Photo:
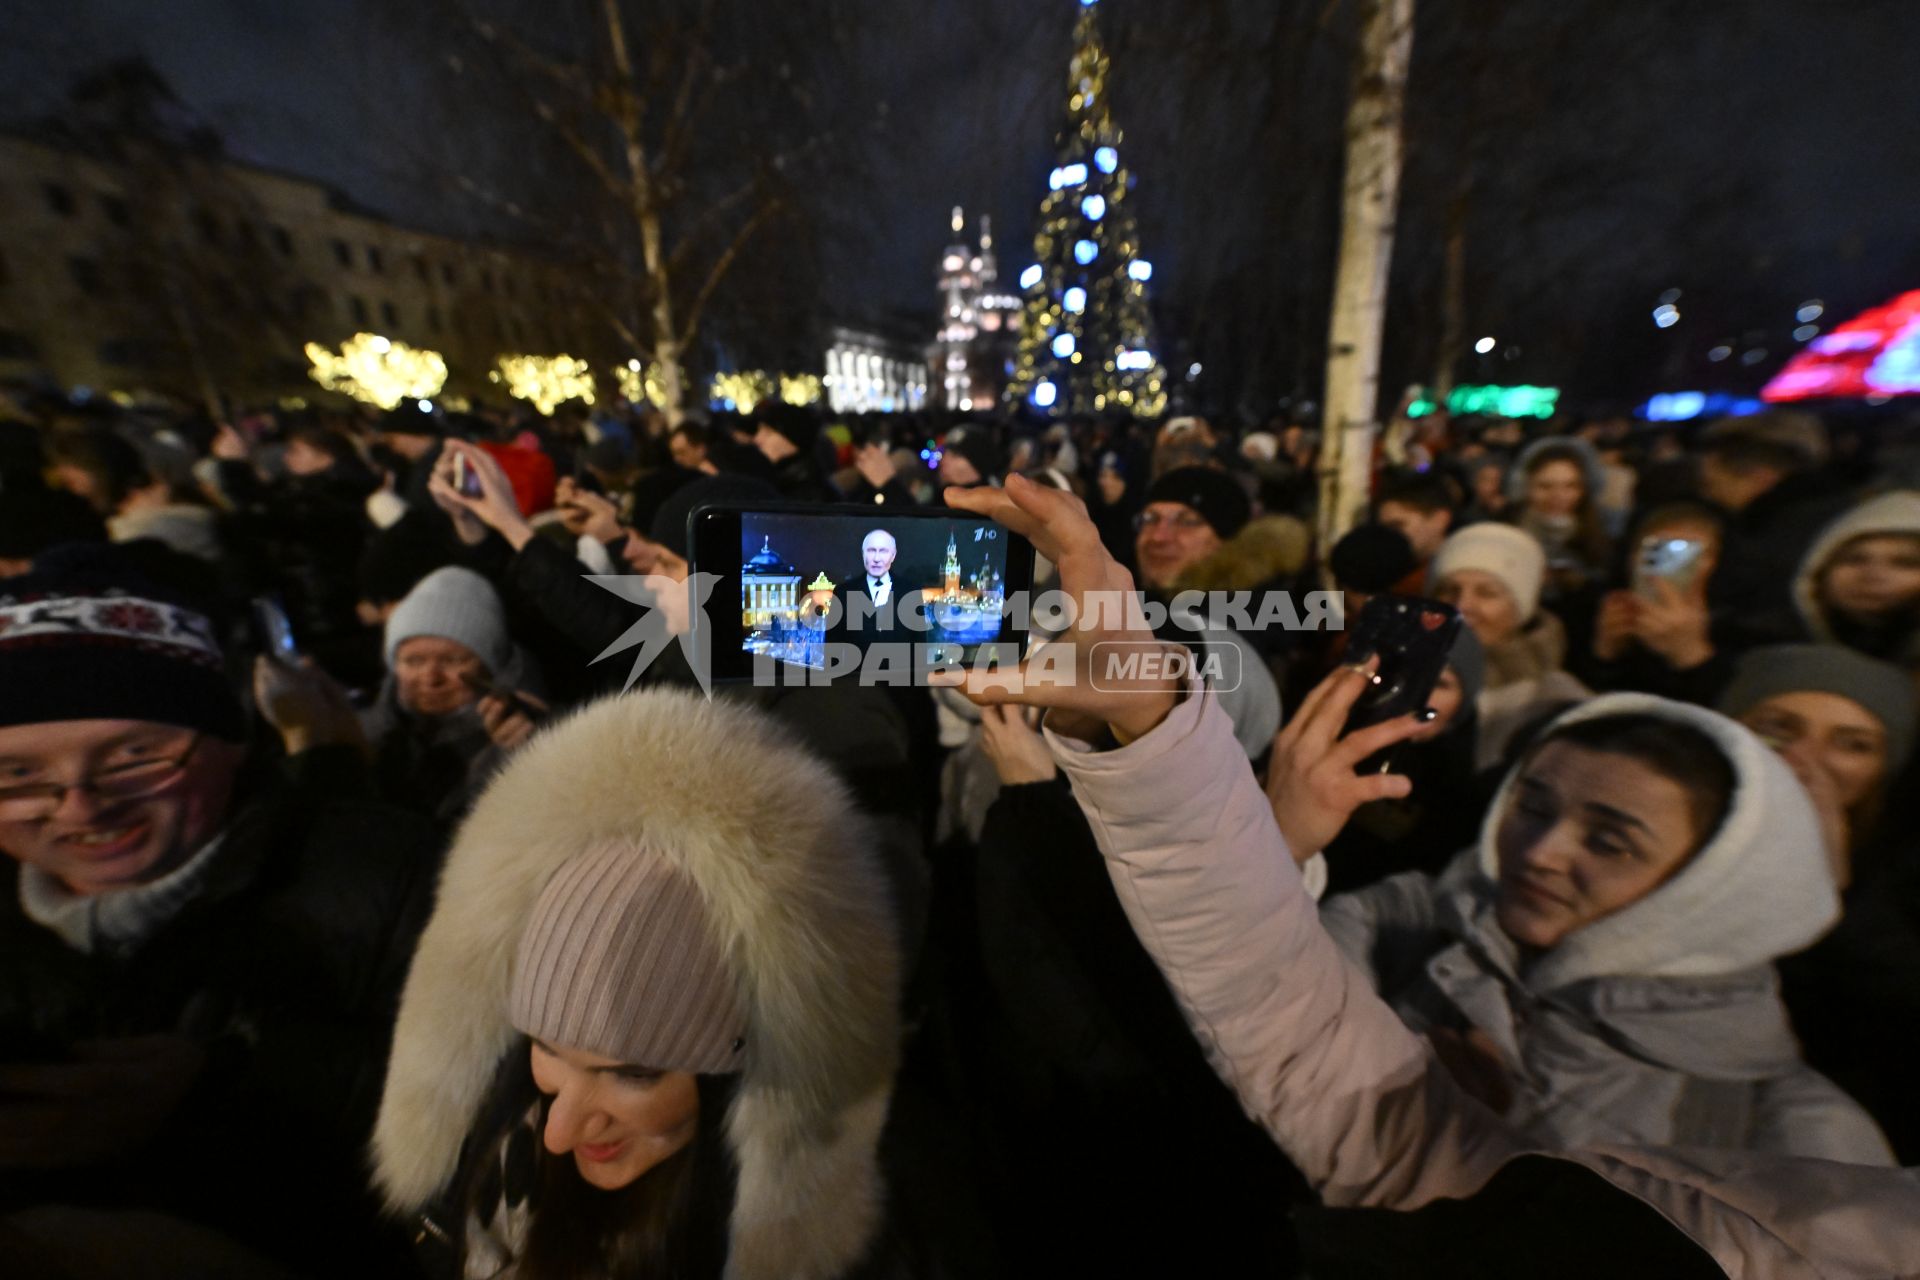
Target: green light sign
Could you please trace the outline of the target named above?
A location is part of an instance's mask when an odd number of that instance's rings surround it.
[[[1487,415],[1511,418],[1551,418],[1557,409],[1561,389],[1528,385],[1510,386],[1458,386],[1447,399],[1447,408],[1452,415]],[[1413,402],[1408,409],[1409,416],[1415,418],[1431,415],[1438,407],[1431,399],[1423,398]]]

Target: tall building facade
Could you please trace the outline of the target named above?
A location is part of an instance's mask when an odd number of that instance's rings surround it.
[[[408,228],[362,208],[320,183],[224,159],[191,184],[165,191],[130,189],[129,176],[109,165],[29,135],[0,135],[0,376],[44,379],[63,387],[108,392],[156,391],[196,396],[190,364],[205,358],[217,368],[222,391],[237,397],[318,394],[306,375],[305,342],[332,344],[363,331],[444,353],[450,371],[448,392],[486,393],[486,375],[500,353],[578,351],[590,339],[562,268],[526,251]],[[157,303],[156,279],[208,286],[173,309]]]
[[[967,243],[963,209],[954,209],[952,227],[955,242],[943,253],[939,281],[943,307],[942,325],[929,355],[938,390],[938,403],[945,408],[960,410],[986,410],[998,404],[1010,374],[1022,300],[1007,293],[999,284],[990,220],[982,216],[977,243]]]
[[[928,405],[929,385],[927,366],[918,357],[914,347],[869,328],[837,324],[829,329],[823,359],[825,374],[822,380],[828,406],[834,413],[907,412],[920,410]]]

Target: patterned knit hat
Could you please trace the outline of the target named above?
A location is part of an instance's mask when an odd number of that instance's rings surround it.
[[[238,698],[228,682],[216,627],[207,614],[179,593],[145,578],[110,546],[73,546],[46,558],[33,572],[0,581],[0,726],[98,719],[145,721],[196,729],[230,741],[244,740],[247,722]]]
[[[743,1066],[747,1017],[734,975],[716,940],[706,909],[691,881],[655,853],[627,844],[615,844],[574,858],[551,876],[520,939],[508,1015],[516,1029],[539,1040],[658,1070],[716,1074],[737,1071]]]

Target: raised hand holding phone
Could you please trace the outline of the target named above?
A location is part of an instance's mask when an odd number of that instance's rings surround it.
[[[462,539],[471,543],[481,539],[469,535],[477,523],[483,537],[485,528],[498,532],[516,552],[534,537],[532,529],[520,511],[509,481],[497,462],[479,446],[463,440],[448,439],[428,485],[436,502],[453,515]]]
[[[262,657],[255,660],[253,679],[254,701],[263,718],[278,732],[289,757],[318,746],[345,745],[366,749],[365,737],[357,713],[343,688],[309,659],[302,656],[292,663]]]
[[[1363,761],[1413,736],[1425,721],[1410,713],[1352,731],[1347,727],[1356,703],[1372,688],[1380,660],[1370,657],[1366,662],[1339,667],[1314,688],[1275,739],[1265,788],[1277,824],[1296,862],[1304,863],[1331,844],[1359,806],[1376,800],[1406,797],[1411,791],[1411,780],[1400,774],[1358,771]]]
[[[935,672],[931,682],[956,688],[982,707],[1017,703],[1046,709],[1048,726],[1061,734],[1092,740],[1104,725],[1124,744],[1156,728],[1182,697],[1184,684],[1157,664],[1112,665],[1110,656],[1129,649],[1159,652],[1175,648],[1157,639],[1149,626],[1130,573],[1109,555],[1081,499],[1016,475],[1008,477],[1004,488],[947,488],[946,505],[989,518],[1022,535],[1058,569],[1058,587],[1073,605],[1074,623],[1058,639],[1038,648],[1016,671]],[[1109,661],[1109,670],[1096,680],[1095,661]]]
[[[495,689],[483,696],[476,706],[484,727],[494,743],[504,751],[512,751],[521,745],[536,732],[550,710],[545,702],[527,693]]]
[[[1635,637],[1649,650],[1658,655],[1676,670],[1689,670],[1708,661],[1715,654],[1710,635],[1710,615],[1705,598],[1704,583],[1697,581],[1683,590],[1667,578],[1650,579],[1651,595],[1637,600],[1633,629]]]

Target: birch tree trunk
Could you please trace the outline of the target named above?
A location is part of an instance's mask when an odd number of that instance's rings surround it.
[[[1363,14],[1347,128],[1342,233],[1331,319],[1320,479],[1319,535],[1322,554],[1357,521],[1369,498],[1372,447],[1378,412],[1379,373],[1387,291],[1404,149],[1403,116],[1413,37],[1414,0],[1362,0]]]
[[[618,0],[603,0],[603,12],[618,84],[615,118],[621,133],[628,172],[630,209],[640,236],[645,277],[651,295],[652,355],[659,368],[664,401],[663,409],[670,427],[677,427],[686,418],[686,382],[682,361],[684,341],[676,326],[671,274],[663,247],[661,219],[642,127],[642,98],[626,39]]]

